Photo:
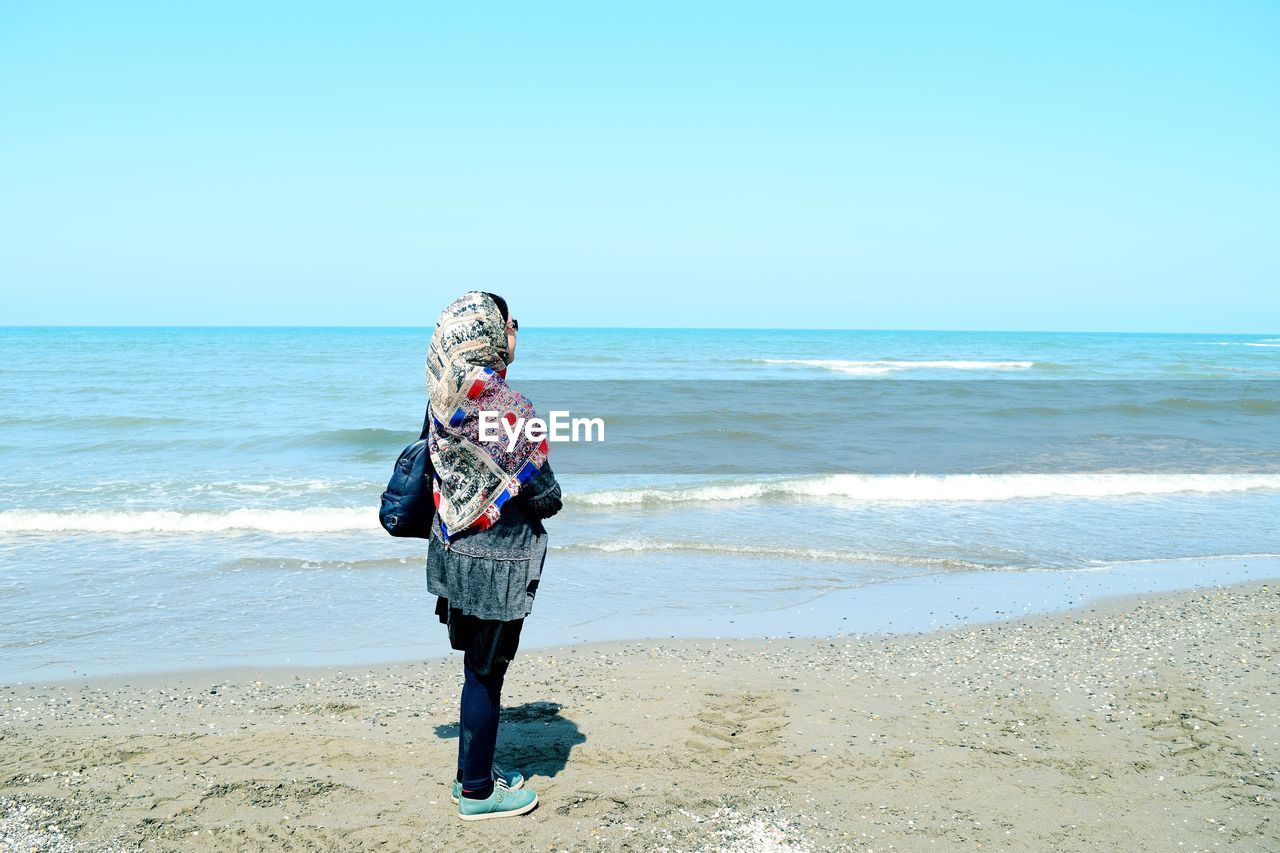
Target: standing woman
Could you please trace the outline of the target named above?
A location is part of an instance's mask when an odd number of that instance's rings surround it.
[[[512,449],[502,429],[496,442],[480,439],[480,412],[490,412],[511,422],[535,416],[532,404],[506,383],[507,369],[514,359],[518,326],[502,297],[473,290],[452,302],[441,314],[431,340],[425,371],[429,397],[427,433],[436,509],[429,542],[427,570],[428,589],[438,596],[436,613],[447,626],[452,649],[464,651],[464,681],[461,694],[458,766],[452,794],[462,820],[510,817],[530,812],[539,802],[520,772],[501,769],[493,762],[499,721],[500,695],[507,668],[516,652],[524,619],[530,613],[545,556],[548,538],[542,521],[561,509],[561,490],[547,461],[547,441],[532,442],[521,431]]]

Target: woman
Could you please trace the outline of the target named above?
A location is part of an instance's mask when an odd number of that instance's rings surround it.
[[[547,442],[532,442],[522,433],[512,449],[503,430],[498,441],[481,440],[480,412],[493,412],[508,419],[534,417],[532,404],[506,384],[506,373],[515,356],[518,325],[501,296],[470,291],[444,309],[433,334],[425,367],[429,399],[427,426],[436,510],[428,545],[427,588],[438,596],[436,613],[447,627],[452,648],[464,651],[464,681],[461,698],[458,768],[452,794],[462,820],[510,817],[531,811],[539,800],[519,772],[502,770],[493,763],[499,719],[501,689],[507,668],[515,654],[524,618],[530,613],[548,542],[542,521],[561,509],[561,491],[546,459]]]

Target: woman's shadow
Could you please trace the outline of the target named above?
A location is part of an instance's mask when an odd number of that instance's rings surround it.
[[[586,740],[576,723],[560,715],[561,705],[550,702],[531,702],[501,710],[496,764],[518,770],[527,776],[536,775],[553,778],[566,766],[572,749]],[[436,735],[443,739],[458,738],[460,725],[453,723],[435,727]]]

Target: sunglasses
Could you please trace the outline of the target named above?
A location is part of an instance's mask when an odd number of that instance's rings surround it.
[[[514,317],[508,320],[507,327],[512,331],[518,332],[519,326],[518,319],[517,321]]]

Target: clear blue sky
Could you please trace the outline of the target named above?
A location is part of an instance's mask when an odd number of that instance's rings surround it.
[[[1280,2],[1249,3],[579,3],[8,3],[0,5],[0,323],[431,324],[443,303],[467,288],[505,293],[524,324],[1211,331],[1280,331]]]

